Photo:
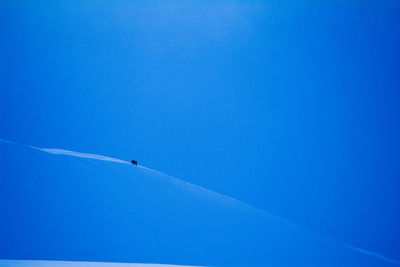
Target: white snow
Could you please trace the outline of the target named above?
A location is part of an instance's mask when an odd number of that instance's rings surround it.
[[[33,267],[65,267],[69,266],[76,267],[112,267],[110,266],[117,267],[194,267],[196,266],[179,265],[157,264],[133,263],[126,263],[104,262],[93,262],[71,261],[54,261],[32,260],[0,260],[0,267],[28,267],[26,266]]]
[[[220,222],[216,221],[216,225],[210,227],[219,227],[218,223],[235,222],[240,218],[239,226],[246,222],[251,223],[250,228],[254,227],[253,222],[262,229],[249,230],[251,234],[256,233],[255,237],[262,239],[263,234],[280,242],[279,236],[271,235],[281,231],[285,235],[287,230],[292,234],[302,233],[298,236],[300,240],[306,236],[310,236],[311,240],[321,240],[334,246],[373,258],[390,263],[399,264],[399,262],[378,253],[350,245],[335,239],[302,227],[285,219],[249,205],[233,198],[190,183],[144,166],[138,165],[133,168],[147,173],[144,180],[139,180],[132,184],[127,185],[135,189],[137,193],[147,193],[146,197],[140,199],[132,198],[126,203],[130,206],[123,206],[119,208],[129,210],[135,201],[145,201],[136,203],[143,216],[153,216],[151,212],[158,211],[160,215],[164,217],[164,221],[160,219],[153,219],[149,217],[154,222],[160,220],[161,224],[165,222],[171,227],[177,223],[185,227],[185,221],[193,222],[197,219],[210,218],[221,212]],[[85,262],[57,261],[0,260],[0,267],[31,266],[45,267],[50,266],[89,266],[112,266],[144,266],[179,266],[177,265],[165,265],[155,264],[129,263]],[[36,150],[56,155],[60,155],[119,163],[126,165],[131,163],[120,159],[101,155],[77,152],[63,149],[43,148],[21,144],[6,140],[0,139],[0,142],[17,145]],[[145,204],[151,209],[142,211],[140,205]],[[237,229],[235,225],[232,229],[236,230],[241,229],[247,231],[245,224]],[[194,226],[195,231],[200,231],[203,226]],[[194,232],[196,238],[201,238],[198,232]],[[122,198],[126,192],[122,192],[118,198]],[[163,210],[164,207],[170,207],[170,211]],[[121,169],[121,173],[126,173],[126,169]],[[126,176],[126,174],[120,174],[117,170],[117,175]],[[270,226],[262,226],[268,222]],[[111,172],[107,168],[108,176]],[[175,203],[178,199],[183,201]],[[176,219],[175,216],[183,216]],[[179,231],[174,233],[180,235]],[[129,191],[127,197],[131,195]],[[194,206],[199,211],[194,210]],[[288,237],[284,236],[282,240]],[[188,234],[192,234],[189,230]]]
[[[65,155],[83,158],[86,158],[98,160],[113,162],[125,164],[131,164],[127,161],[125,161],[118,159],[106,156],[105,156],[94,154],[77,152],[63,149],[49,148],[43,148],[33,147],[33,148],[46,152],[53,154]]]

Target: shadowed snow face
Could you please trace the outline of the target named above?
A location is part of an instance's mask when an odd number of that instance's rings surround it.
[[[388,264],[397,262],[380,254],[352,246],[323,235],[302,228],[286,220],[237,200],[142,166],[135,166],[126,161],[100,155],[76,152],[62,149],[39,148],[6,141],[0,145],[1,153],[8,155],[0,171],[7,176],[2,180],[0,199],[3,204],[0,211],[8,215],[0,223],[1,244],[0,258],[108,261],[121,262],[152,262],[201,265],[226,265],[303,264]],[[29,158],[29,161],[21,161],[22,158]]]

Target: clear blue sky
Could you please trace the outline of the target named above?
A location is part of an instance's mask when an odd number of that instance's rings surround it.
[[[399,197],[400,157],[399,99],[400,79],[400,5],[398,1],[299,1],[137,1],[83,1],[3,1],[0,5],[0,138],[43,147],[56,147],[111,156],[127,160],[136,159],[142,164],[236,198],[347,242],[400,259],[400,201]]]

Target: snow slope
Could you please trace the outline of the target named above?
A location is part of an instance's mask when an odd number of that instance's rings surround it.
[[[302,228],[288,221],[234,199],[141,166],[135,166],[125,161],[108,157],[59,149],[45,149],[4,141],[0,141],[0,168],[0,259],[115,262],[226,266],[302,265],[337,266],[396,266],[397,262],[375,253],[348,245],[336,240]],[[32,266],[28,263],[1,261],[0,266]]]
[[[22,267],[26,266],[35,267],[64,267],[68,266],[79,267],[112,267],[110,266],[117,267],[175,267],[179,266],[184,267],[192,267],[190,266],[175,265],[153,264],[127,263],[115,263],[93,262],[89,262],[67,261],[52,261],[18,260],[0,260],[0,267]]]

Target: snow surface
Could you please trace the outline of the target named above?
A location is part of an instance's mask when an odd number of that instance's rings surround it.
[[[0,259],[37,260],[58,260],[57,264],[70,264],[61,261],[138,262],[196,265],[229,266],[301,265],[336,266],[390,266],[398,263],[377,253],[353,246],[303,228],[289,221],[226,196],[145,167],[133,165],[126,161],[104,156],[59,149],[41,148],[0,140],[1,165],[0,194]],[[0,266],[17,266],[4,264],[16,264],[20,266],[33,266],[22,261],[1,261]],[[34,261],[35,264],[51,264],[46,261]]]
[[[74,261],[76,262],[70,261],[49,261],[27,260],[0,260],[0,267],[21,267],[25,266],[36,267],[64,267],[68,266],[79,267],[108,267],[112,266],[121,267],[175,267],[179,266],[184,267],[195,267],[193,266],[173,265],[157,264],[153,264],[131,263],[121,263],[99,262],[82,262]]]

